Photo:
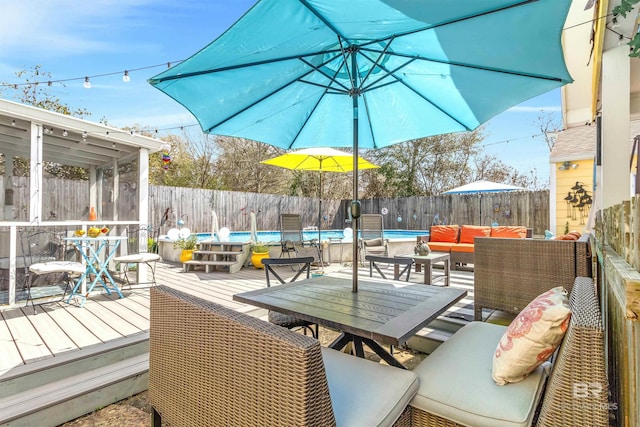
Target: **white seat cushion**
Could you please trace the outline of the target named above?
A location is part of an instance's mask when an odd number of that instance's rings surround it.
[[[504,326],[479,322],[471,322],[442,344],[413,370],[419,377],[420,384],[418,392],[411,402],[412,406],[458,423],[477,427],[526,426],[530,425],[547,376],[547,365],[540,366],[521,382],[501,386],[496,384],[492,378],[492,360],[498,342],[506,330]]]
[[[337,427],[359,427],[391,426],[402,413],[418,389],[418,382],[416,376],[413,372],[378,363],[346,354],[332,349],[322,348],[322,352],[331,399]]]
[[[86,268],[82,263],[69,261],[48,261],[50,262],[32,264],[29,268],[30,271],[36,274],[61,273],[82,274],[85,272]]]
[[[160,259],[160,255],[153,253],[138,253],[134,254],[125,255],[113,258],[113,260],[117,262],[130,263],[144,263],[148,262],[157,261]]]

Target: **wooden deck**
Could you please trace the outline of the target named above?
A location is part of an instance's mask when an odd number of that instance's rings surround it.
[[[149,332],[149,288],[136,288],[129,290],[125,288],[123,292],[126,298],[120,299],[114,293],[110,296],[103,294],[88,298],[83,307],[61,302],[38,306],[36,314],[30,306],[0,311],[0,363],[0,378],[18,367],[65,355],[75,351],[105,344],[121,339]],[[234,274],[219,272],[206,273],[202,271],[183,272],[179,264],[159,263],[157,269],[157,282],[192,294],[242,312],[251,312],[257,308],[232,301],[232,294],[264,287],[264,271],[246,267]],[[468,320],[473,314],[472,305],[473,291],[473,272],[452,271],[452,286],[462,287],[470,294],[447,313],[448,318],[464,317]],[[350,274],[350,267],[340,267],[335,264],[325,269]],[[423,274],[413,272],[412,281],[420,282]],[[368,268],[361,268],[360,274],[368,277]]]

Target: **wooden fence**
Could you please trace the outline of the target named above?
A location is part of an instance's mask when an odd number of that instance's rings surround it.
[[[444,195],[438,196],[361,200],[362,213],[384,213],[384,229],[428,230],[431,224],[476,224],[524,225],[533,229],[535,234],[542,235],[549,226],[549,191],[536,191],[532,192],[486,193],[480,195]],[[250,212],[256,212],[258,230],[279,230],[279,213],[301,213],[303,226],[317,226],[320,209],[319,201],[314,198],[170,187],[152,186],[150,190],[150,218],[156,223],[169,208],[169,226],[174,226],[179,218],[192,230],[202,232],[211,231],[211,212],[215,211],[221,227],[227,227],[233,230],[250,230]],[[322,200],[322,229],[342,229],[349,226],[349,200]]]
[[[549,226],[549,191],[525,191],[521,192],[489,193],[466,195],[449,195],[361,200],[363,213],[384,213],[384,228],[389,229],[427,230],[433,224],[524,225],[533,229],[535,235],[542,235]],[[316,198],[300,197],[161,186],[150,186],[149,221],[157,225],[167,213],[166,229],[175,226],[180,218],[191,231],[207,232],[211,230],[211,212],[216,211],[220,227],[227,227],[232,230],[250,230],[250,211],[256,212],[258,230],[279,230],[279,213],[301,213],[303,226],[317,226],[321,203]],[[58,221],[83,219],[87,217],[89,209],[89,190],[87,181],[77,181],[54,178],[45,178],[43,186],[43,220]],[[98,207],[103,219],[114,219],[114,208],[120,221],[136,220],[137,216],[137,192],[134,184],[120,181],[118,205],[114,205],[111,183],[107,182],[102,185],[102,205]],[[342,229],[350,225],[348,210],[350,200],[323,200],[321,214],[323,229]],[[29,180],[23,177],[12,177],[14,193],[9,208],[12,212],[10,219],[5,208],[5,220],[27,220],[29,209]],[[0,192],[0,203],[4,203],[5,195]]]
[[[640,329],[638,323],[640,312],[640,200],[637,196],[632,199],[599,212],[596,218],[594,246],[598,261],[597,277],[600,289],[607,336],[609,378],[611,394],[610,408],[616,419],[616,425],[625,426],[640,426],[640,367],[637,362],[640,358]]]

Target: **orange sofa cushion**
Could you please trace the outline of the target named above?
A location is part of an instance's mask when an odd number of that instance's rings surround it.
[[[526,227],[522,226],[497,226],[491,228],[491,232],[490,237],[515,238],[526,238],[527,232]]]
[[[431,242],[442,242],[457,243],[459,234],[459,225],[438,225],[436,226],[431,226],[430,231],[429,246],[431,247]]]
[[[468,243],[473,244],[475,237],[489,237],[491,232],[491,227],[487,226],[482,226],[462,225],[460,233],[460,243]]]
[[[431,251],[442,252],[450,252],[452,247],[454,247],[458,244],[454,243],[442,242],[429,242],[428,245]]]
[[[453,245],[451,248],[451,252],[468,253],[473,253],[474,251],[474,244],[472,243],[458,243],[460,244]]]

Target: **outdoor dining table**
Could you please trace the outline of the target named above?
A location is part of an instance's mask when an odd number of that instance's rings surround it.
[[[363,343],[367,346],[386,362],[393,366],[405,368],[383,345],[399,346],[405,344],[408,339],[458,301],[465,297],[467,293],[464,289],[425,286],[420,284],[378,279],[361,279],[357,293],[352,292],[352,282],[350,277],[330,274],[285,284],[233,295],[234,300],[267,309],[289,314],[320,325],[342,332],[328,347],[341,350],[352,342],[356,356],[364,358]]]
[[[124,296],[111,275],[108,270],[109,263],[116,253],[121,241],[127,238],[124,236],[113,236],[81,237],[75,236],[64,238],[65,241],[69,241],[74,245],[81,255],[86,266],[86,270],[78,279],[66,302],[69,303],[72,298],[79,297],[82,299],[80,306],[82,307],[87,297],[99,282],[110,296],[112,290],[118,294],[121,299]],[[86,278],[90,275],[95,275],[92,281],[86,286],[86,290],[82,289]],[[101,255],[104,249],[104,256]]]

